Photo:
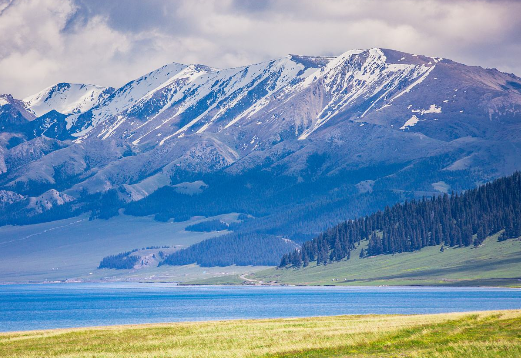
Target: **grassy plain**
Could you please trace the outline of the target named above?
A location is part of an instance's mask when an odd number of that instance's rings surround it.
[[[384,255],[360,259],[359,253],[363,245],[351,253],[351,259],[326,265],[320,265],[312,264],[306,268],[296,269],[270,269],[246,276],[247,278],[265,282],[275,281],[279,283],[290,284],[317,285],[429,285],[466,286],[504,286],[517,287],[521,286],[521,239],[514,239],[501,242],[497,242],[497,234],[486,239],[483,245],[477,248],[472,247],[464,248],[447,248],[440,253],[440,246],[425,248],[418,252]]]
[[[521,357],[521,311],[494,311],[488,312],[440,314],[436,315],[388,315],[342,316],[284,319],[222,321],[213,322],[158,324],[6,333],[0,334],[0,357],[313,357]]]

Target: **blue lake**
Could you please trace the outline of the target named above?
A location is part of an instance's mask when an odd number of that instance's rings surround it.
[[[521,289],[474,288],[358,287],[354,288],[338,287],[253,287],[243,286],[235,287],[203,286],[187,287],[164,284],[136,284],[119,283],[111,284],[0,285],[0,331],[10,331],[141,323],[235,319],[316,316],[352,314],[414,314],[465,311],[513,309],[521,309]]]

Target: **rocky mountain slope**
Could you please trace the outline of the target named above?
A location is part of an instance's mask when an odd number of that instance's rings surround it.
[[[17,100],[8,95],[0,97],[0,157],[1,223],[23,223],[56,218],[88,211],[101,216],[115,215],[122,208],[134,215],[155,214],[158,220],[196,215],[211,215],[235,211],[251,214],[257,218],[243,223],[242,230],[304,238],[346,218],[364,214],[403,199],[469,188],[521,168],[521,78],[492,69],[466,66],[447,59],[408,54],[387,49],[351,50],[337,57],[291,56],[239,68],[217,69],[201,65],[169,64],[115,89],[88,85],[58,84],[24,100]]]

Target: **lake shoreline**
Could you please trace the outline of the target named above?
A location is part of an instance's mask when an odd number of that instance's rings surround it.
[[[173,285],[183,287],[240,287],[245,286],[252,287],[343,287],[347,288],[368,287],[408,287],[412,288],[421,287],[428,288],[430,287],[441,288],[445,287],[450,288],[488,288],[511,289],[521,289],[521,283],[519,286],[485,285],[458,285],[457,283],[445,284],[393,284],[364,284],[360,282],[356,285],[330,284],[298,284],[276,283],[263,283],[259,284],[247,283],[224,283],[220,284],[200,283],[189,283],[161,281],[109,281],[103,280],[81,281],[61,281],[56,281],[2,282],[0,280],[0,286],[33,285],[69,285],[73,284],[78,285],[101,284],[105,285],[118,284],[141,284],[145,285],[152,284],[158,284]]]
[[[97,284],[141,284],[145,285],[150,284],[165,284],[186,287],[200,287],[204,286],[217,287],[240,287],[244,286],[265,287],[361,287],[427,287],[433,287],[440,288],[444,287],[461,288],[492,288],[521,289],[521,283],[514,285],[480,284],[472,285],[464,284],[465,280],[457,282],[451,281],[440,282],[436,284],[429,283],[423,284],[399,284],[375,282],[366,282],[354,280],[348,284],[343,283],[321,284],[310,284],[272,283],[261,283],[250,281],[245,281],[241,283],[230,282],[216,283],[209,283],[194,281],[194,283],[190,282],[162,281],[151,281],[141,280],[131,281],[117,280],[113,281],[105,280],[91,280],[87,281],[75,280],[55,280],[51,281],[23,281],[19,282],[5,281],[0,281],[0,286],[23,285],[63,285],[78,284],[82,285]],[[521,280],[517,279],[495,279],[495,284],[499,280],[504,280],[509,283]]]

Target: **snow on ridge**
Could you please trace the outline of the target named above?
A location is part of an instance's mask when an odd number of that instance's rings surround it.
[[[135,80],[129,82],[115,91],[114,93],[99,106],[92,108],[92,121],[91,125],[77,133],[73,135],[79,137],[83,137],[99,124],[104,122],[109,119],[126,110],[138,102],[143,97],[158,89],[163,84],[189,66],[180,64],[174,62],[146,74]],[[76,118],[71,118],[69,125],[73,125]]]
[[[112,97],[104,107],[109,109],[109,112],[115,114],[126,109],[144,97],[163,87],[164,84],[167,83],[180,72],[189,67],[186,65],[175,63],[171,63],[144,75],[135,80],[129,82],[120,88],[116,90]]]
[[[324,81],[325,86],[331,97],[329,101],[318,115],[315,123],[301,134],[300,140],[306,139],[312,133],[348,106],[360,99],[364,100],[379,95],[362,114],[361,118],[379,102],[390,94],[404,81],[412,82],[405,91],[398,94],[384,105],[388,105],[396,98],[409,91],[415,86],[423,81],[430,72],[434,66],[417,65],[405,63],[401,64],[387,63],[387,58],[384,52],[378,48],[373,48],[365,51],[359,50],[346,52],[337,59],[330,62],[319,75]],[[361,65],[357,65],[358,61],[366,57]]]
[[[4,190],[0,190],[0,206],[9,205],[23,200],[27,197],[12,191]]]
[[[97,104],[101,97],[108,89],[107,87],[87,84],[64,83],[60,83],[49,87],[32,96],[26,97],[23,101],[28,109],[32,111],[36,116],[40,116],[52,110],[55,110],[63,114],[82,113],[90,109]]]
[[[191,83],[201,76],[210,72],[219,71],[217,70],[206,66],[198,65],[188,65],[181,70],[170,77],[164,82],[155,88],[151,90],[140,99],[140,102],[144,102],[149,99],[157,92],[171,85],[175,82],[181,80],[186,80],[187,83]]]
[[[243,112],[228,123],[224,128],[228,128],[244,117],[250,117],[259,111],[270,103],[269,99],[272,95],[280,90],[290,91],[291,86],[288,88],[284,88],[293,80],[299,82],[297,85],[304,81],[312,74],[319,70],[321,67],[307,67],[300,62],[294,60],[295,55],[287,55],[286,60],[282,59],[277,62],[275,68],[282,71],[276,80],[274,88],[268,89],[268,93]]]
[[[200,65],[184,65],[172,63],[130,82],[115,92],[104,104],[93,109],[92,123],[74,136],[83,137],[100,123],[108,122],[97,133],[98,137],[106,139],[115,134],[117,129],[127,120],[126,111],[138,110],[143,107],[158,93],[163,97],[158,111],[132,129],[133,143],[137,145],[143,138],[151,136],[161,137],[160,144],[173,137],[179,136],[195,126],[197,133],[203,133],[215,122],[242,101],[248,93],[263,81],[267,81],[268,85],[264,85],[266,92],[224,124],[224,128],[228,128],[244,118],[249,118],[269,105],[271,97],[279,91],[295,92],[308,86],[319,78],[323,78],[327,91],[334,96],[319,115],[314,128],[303,134],[301,140],[360,97],[369,95],[368,89],[377,94],[385,85],[381,72],[386,70],[390,73],[402,71],[395,77],[396,83],[376,100],[367,111],[396,87],[399,81],[409,76],[416,77],[417,73],[411,74],[411,69],[420,67],[409,64],[387,64],[385,52],[380,47],[366,50],[359,49],[347,51],[336,57],[321,57],[290,55],[277,59],[240,67],[219,70]],[[171,134],[162,135],[158,130],[171,123],[188,109],[199,106],[202,99],[212,93],[216,94],[205,111],[192,118],[183,126]],[[356,59],[362,57],[363,70],[356,71]],[[174,109],[172,114],[160,116],[169,108]],[[350,64],[348,75],[341,73],[346,71],[345,64]],[[343,76],[343,82],[338,80],[338,76]],[[353,81],[359,83],[351,88]],[[420,76],[425,71],[418,71]]]
[[[215,90],[214,85],[219,89],[219,94],[206,110],[174,133],[163,138],[159,144],[163,145],[167,140],[183,134],[209,115],[213,111],[217,111],[196,132],[203,133],[213,123],[241,101],[248,95],[250,90],[255,88],[264,81],[267,81],[265,86],[266,94],[258,99],[241,113],[227,123],[224,128],[229,128],[242,118],[250,117],[269,104],[271,96],[280,91],[288,91],[306,78],[310,72],[315,72],[319,67],[308,67],[302,63],[302,59],[291,55],[276,60],[272,60],[247,66],[221,70],[206,75],[198,85],[197,95],[190,98],[180,107],[174,117],[182,113],[187,108],[196,104],[209,93]],[[310,66],[318,64],[309,62]]]
[[[307,87],[320,80],[324,87],[326,101],[311,125],[299,137],[304,139],[339,113],[354,105],[370,100],[360,111],[361,118],[371,110],[391,105],[392,101],[406,93],[423,81],[435,67],[436,58],[426,64],[429,58],[418,63],[395,63],[385,50],[379,48],[348,50],[337,57],[288,55],[281,58],[235,68],[216,69],[201,65],[187,65],[171,63],[128,83],[117,90],[101,104],[91,108],[92,118],[84,116],[74,136],[78,138],[86,137],[96,127],[92,135],[105,139],[114,136],[124,135],[136,145],[145,140],[157,141],[161,144],[173,137],[180,136],[186,132],[203,133],[219,120],[225,117],[225,122],[219,124],[219,131],[230,127],[245,119],[250,118],[270,105],[275,97],[282,100],[276,107],[283,105]],[[77,121],[78,115],[67,118],[69,128]],[[436,113],[437,108],[424,110],[424,113]],[[136,114],[141,120],[128,122]],[[405,82],[407,87],[398,91]],[[178,127],[180,117],[182,126]]]
[[[416,81],[411,84],[404,90],[398,94],[389,101],[389,103],[391,103],[398,98],[405,94],[410,92],[413,88],[420,84],[425,80],[435,67],[435,65],[431,65],[433,66],[427,67],[427,69]],[[424,67],[426,66],[421,66]]]
[[[141,97],[136,103],[130,103],[130,107],[137,108],[145,106],[150,99],[157,93],[163,90],[173,90],[170,98],[155,115],[136,127],[135,130],[145,127],[182,97],[180,95],[183,90],[194,86],[194,83],[201,77],[207,74],[218,71],[217,69],[201,65],[189,65],[174,73],[164,81]],[[102,139],[106,139],[112,135],[117,128],[126,120],[125,116],[118,114],[117,121],[110,125],[98,134],[98,137],[102,136]],[[159,125],[132,141],[134,145],[138,145],[142,138],[148,135],[153,131],[162,127],[168,121],[164,121]]]
[[[101,113],[94,112],[96,118],[94,122],[101,122],[131,107],[145,106],[147,102],[157,93],[164,90],[169,91],[168,98],[159,112],[139,125],[135,130],[146,127],[167,109],[178,103],[177,112],[170,118],[144,133],[132,142],[137,145],[142,138],[150,134],[195,105],[212,91],[226,94],[217,98],[215,103],[209,104],[207,111],[192,120],[182,128],[173,134],[178,135],[190,128],[209,112],[217,106],[222,98],[246,88],[255,78],[261,76],[267,66],[290,60],[288,56],[279,60],[274,60],[248,66],[220,70],[201,65],[176,65],[182,67],[176,69],[176,73],[166,73],[170,75],[159,82],[154,87],[149,85],[149,91],[140,94],[137,100],[130,101],[124,106],[113,106],[108,110],[103,108]],[[143,79],[147,80],[151,77],[157,77],[153,72],[135,81],[129,83],[126,87],[132,87],[135,83],[140,84]],[[110,132],[109,137],[113,132],[110,127],[102,131],[98,136],[103,135],[103,138],[108,138],[107,133]],[[222,107],[213,119],[217,118],[228,107]],[[244,96],[237,95],[235,103]],[[116,96],[124,90],[117,89]],[[191,93],[190,97],[185,97],[185,93]],[[173,135],[162,139],[162,143]]]

